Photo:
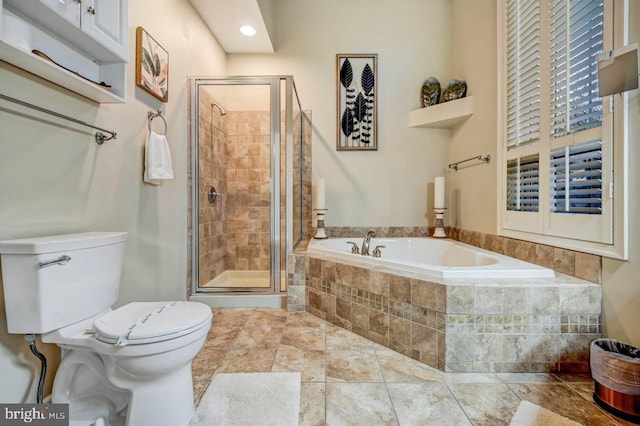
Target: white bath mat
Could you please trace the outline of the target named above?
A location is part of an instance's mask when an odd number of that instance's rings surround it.
[[[300,373],[240,373],[236,374],[220,374],[215,376],[201,400],[190,426],[215,426],[219,425],[230,426],[281,426],[298,425],[300,406]]]
[[[519,405],[510,423],[510,426],[547,426],[551,425],[556,426],[583,426],[578,423],[571,420],[530,402],[523,400]]]

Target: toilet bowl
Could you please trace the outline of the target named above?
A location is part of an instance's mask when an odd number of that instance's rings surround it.
[[[202,347],[211,326],[212,312],[208,306],[200,303],[183,301],[159,302],[133,302],[114,310],[110,307],[117,298],[126,233],[86,233],[0,242],[0,249],[9,333],[42,334],[42,342],[60,345],[63,356],[54,380],[52,402],[70,404],[70,425],[188,425],[194,411],[191,362]]]

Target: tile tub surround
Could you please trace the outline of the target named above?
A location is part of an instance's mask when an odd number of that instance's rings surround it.
[[[292,312],[296,312],[305,311],[306,301],[305,303],[306,271],[306,248],[308,244],[308,240],[301,244],[297,251],[288,255],[287,286],[287,311]]]
[[[477,279],[437,280],[385,269],[370,270],[340,262],[338,257],[315,255],[305,259],[304,306],[306,311],[366,338],[445,372],[587,372],[589,368],[589,343],[600,336],[601,286],[566,275],[548,279]],[[291,301],[297,310],[301,307],[301,260],[297,255],[292,263]]]
[[[596,283],[601,283],[602,269],[602,260],[601,256],[520,240],[489,234],[461,229],[452,228],[448,234],[451,238],[467,244],[510,256],[515,258],[553,269],[558,273],[565,274]]]

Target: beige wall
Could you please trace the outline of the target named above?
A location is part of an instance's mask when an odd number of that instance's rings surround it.
[[[91,131],[2,101],[0,105],[0,172],[0,239],[91,230],[120,230],[129,231],[119,304],[135,300],[184,299],[187,268],[187,109],[188,94],[187,79],[189,75],[220,75],[225,73],[226,55],[187,0],[150,1],[130,1],[129,11],[130,61],[127,73],[127,100],[125,104],[100,105],[23,72],[0,61],[0,89],[3,93],[117,132],[119,138],[100,147],[94,143]],[[0,402],[35,401],[36,361],[20,336],[11,336],[6,333],[4,308],[0,311]],[[162,104],[134,86],[135,28],[143,26],[170,54],[169,103]],[[175,179],[154,187],[142,184],[143,145],[147,129],[146,111],[159,108],[164,109],[168,124],[168,138],[172,153]]]
[[[402,0],[398,1],[374,0],[283,0],[274,3],[276,53],[272,55],[229,55],[227,72],[231,75],[256,74],[293,74],[303,108],[313,110],[313,178],[326,177],[328,213],[325,217],[326,226],[427,225],[427,191],[427,186],[435,176],[442,175],[449,158],[449,132],[440,130],[408,128],[408,112],[419,107],[421,83],[431,74],[446,82],[450,79],[450,8],[448,0]],[[336,152],[336,72],[335,57],[336,53],[378,53],[378,151]]]
[[[452,51],[451,59],[453,76],[466,81],[468,86],[467,96],[474,96],[474,111],[471,117],[452,131],[450,154],[451,161],[455,162],[480,155],[491,155],[492,161],[488,164],[472,162],[462,166],[458,171],[449,170],[448,176],[450,185],[450,225],[457,228],[495,234],[497,230],[497,186],[497,154],[497,44],[496,13],[497,2],[493,0],[472,1],[454,0],[451,4],[451,13],[456,25],[451,27]]]
[[[638,118],[640,114],[640,94],[638,89],[627,93],[627,102],[628,158],[629,185],[628,189],[629,215],[629,239],[629,260],[625,262],[611,259],[603,259],[603,321],[604,325],[603,334],[609,337],[621,340],[636,346],[640,347],[640,283],[640,215],[640,144],[640,122]],[[629,39],[627,43],[640,43],[640,2],[629,0],[629,17],[627,21],[629,28]]]

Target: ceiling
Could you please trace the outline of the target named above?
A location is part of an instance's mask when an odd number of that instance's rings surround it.
[[[194,7],[208,26],[224,50],[229,53],[275,53],[269,30],[271,26],[272,7],[271,0],[190,0]],[[241,34],[239,28],[244,25],[251,25],[256,31],[256,35],[249,37]]]

